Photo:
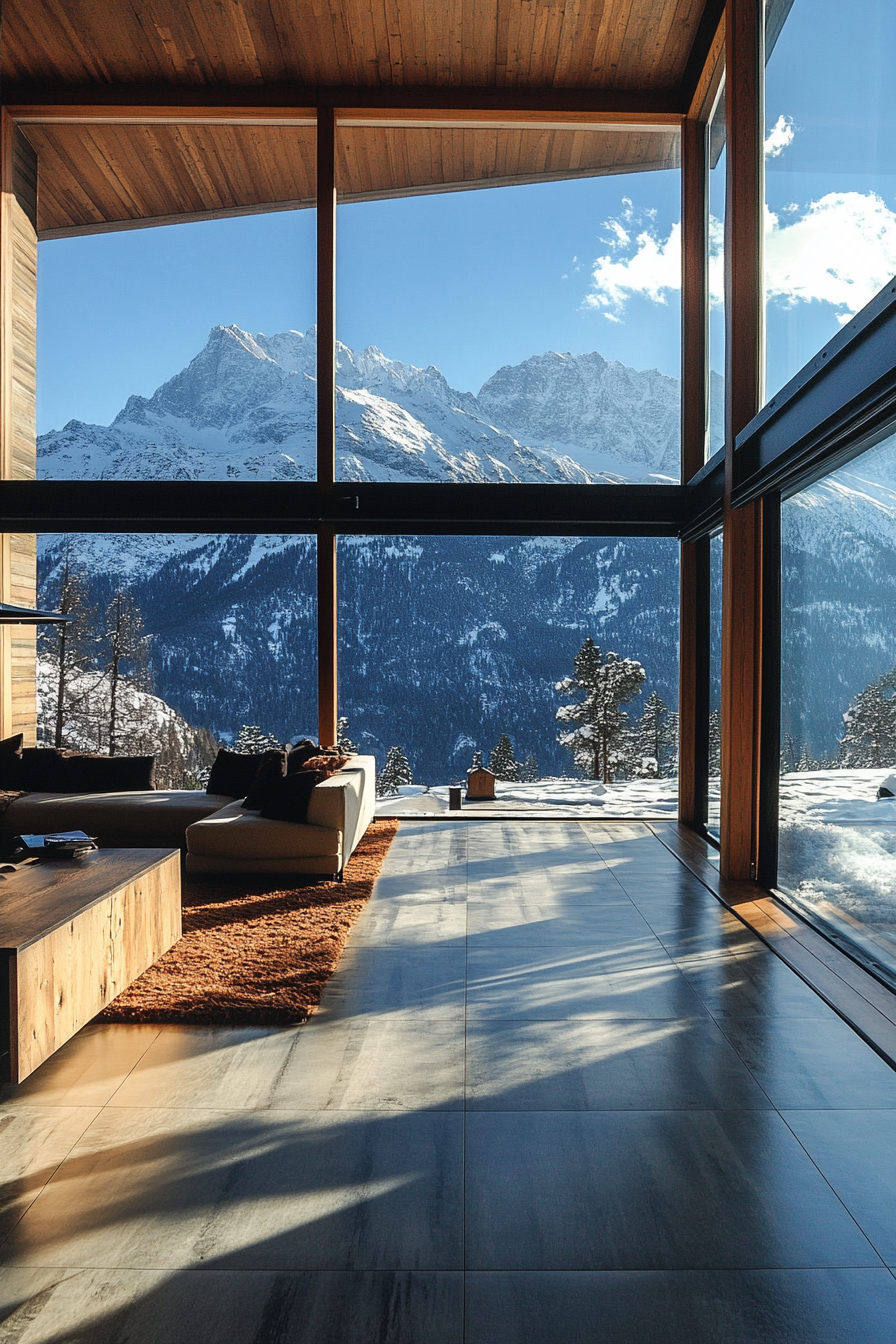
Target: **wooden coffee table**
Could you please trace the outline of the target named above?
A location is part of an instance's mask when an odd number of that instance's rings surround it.
[[[18,1084],[168,950],[181,936],[180,852],[166,849],[106,849],[72,860],[40,863],[23,868],[0,883],[0,1066],[7,1079]]]

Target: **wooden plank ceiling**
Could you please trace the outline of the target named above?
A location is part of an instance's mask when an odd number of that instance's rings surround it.
[[[315,128],[229,125],[29,125],[24,129],[39,158],[38,236],[57,237],[149,222],[172,222],[191,217],[221,217],[243,212],[312,206],[315,198]],[[338,182],[341,201],[674,167],[678,166],[679,138],[674,129],[615,130],[347,127],[339,133]]]
[[[401,89],[513,91],[514,96],[578,90],[654,93],[681,88],[706,0],[188,0],[20,0],[3,8],[2,49],[4,101],[63,101],[66,89],[78,90],[74,101],[106,103],[150,109],[155,89],[160,103],[177,96],[196,107],[206,94],[218,108],[229,90],[244,98],[268,86],[308,93],[328,88],[388,91]],[[38,228],[40,237],[312,204],[315,191],[314,126],[272,125],[248,109],[245,118],[224,115],[214,124],[141,120],[74,122],[29,119],[21,126],[39,156]],[[678,142],[676,127],[576,129],[568,124],[553,127],[349,126],[339,132],[339,187],[345,199],[677,166]]]
[[[19,0],[3,7],[3,77],[14,85],[57,84],[165,84],[200,87],[277,84],[529,89],[675,89],[681,84],[705,0]]]

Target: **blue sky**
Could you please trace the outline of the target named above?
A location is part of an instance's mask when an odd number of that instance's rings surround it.
[[[663,172],[351,205],[339,209],[339,337],[354,347],[375,344],[391,357],[439,367],[454,387],[475,391],[496,368],[548,350],[599,351],[606,357],[677,376],[679,361],[678,173]],[[773,393],[896,272],[896,83],[890,75],[896,58],[896,2],[885,0],[796,0],[768,67],[767,235],[769,394]],[[149,394],[199,352],[212,325],[235,323],[255,333],[307,328],[314,320],[314,214],[295,212],[43,243],[39,263],[39,430],[59,427],[70,418],[108,424],[131,393]]]

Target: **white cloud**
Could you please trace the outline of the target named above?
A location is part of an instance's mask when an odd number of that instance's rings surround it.
[[[778,216],[766,209],[765,242],[766,285],[768,296],[789,308],[800,302],[820,301],[836,307],[841,324],[851,319],[896,273],[896,215],[876,193],[830,193],[813,202],[801,216],[782,224]]]
[[[786,307],[815,301],[832,305],[843,324],[864,307],[876,293],[896,275],[896,214],[876,193],[829,193],[802,210],[790,205],[778,215],[765,208],[765,254],[766,286],[769,299]],[[624,201],[621,221],[606,221],[611,236],[602,239],[613,251],[593,262],[591,290],[582,305],[600,311],[608,320],[621,321],[629,298],[637,295],[665,305],[668,295],[680,290],[680,223],[673,224],[666,238],[659,236],[651,225],[637,232],[630,201]],[[708,280],[711,301],[716,305],[723,300],[723,229],[720,221],[710,216]]]
[[[781,114],[766,138],[764,144],[765,158],[778,158],[783,152],[793,141],[795,132],[792,118]]]
[[[620,321],[628,298],[639,295],[664,305],[668,294],[679,291],[681,286],[681,223],[674,223],[666,239],[658,236],[653,223],[656,211],[647,211],[637,215],[629,198],[623,198],[623,208],[620,217],[605,221],[604,226],[610,234],[601,240],[613,251],[596,259],[592,267],[591,292],[583,299],[583,307],[597,309],[610,321]],[[628,256],[618,254],[633,247],[635,252]],[[647,219],[647,224],[632,236],[633,232]]]

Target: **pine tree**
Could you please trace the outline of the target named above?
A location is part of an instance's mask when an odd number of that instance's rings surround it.
[[[531,753],[520,766],[518,778],[520,782],[529,783],[537,782],[539,778],[539,770],[536,757]]]
[[[865,687],[856,695],[843,716],[845,732],[839,746],[838,763],[841,767],[864,768],[892,766],[896,761],[896,667]]]
[[[633,745],[633,773],[640,778],[667,778],[675,774],[677,766],[677,743],[678,733],[677,714],[671,712],[656,691],[649,696],[638,722]]]
[[[556,690],[567,695],[582,693],[582,700],[561,707],[556,714],[557,721],[578,725],[558,735],[559,743],[571,750],[577,767],[591,777],[609,784],[625,761],[629,715],[620,707],[637,697],[646,678],[643,666],[634,659],[622,658],[610,650],[603,659],[599,648],[589,636],[584,642],[574,660],[574,675],[556,684]]]
[[[399,787],[414,784],[413,775],[410,764],[401,746],[395,746],[388,749],[386,760],[383,771],[376,777],[376,794],[380,797],[396,792]]]
[[[280,748],[282,744],[279,739],[268,733],[262,731],[259,725],[251,725],[243,724],[240,729],[232,749],[235,753],[246,754],[261,754],[267,751]]]
[[[721,773],[721,716],[719,710],[712,710],[709,715],[708,770],[710,778],[718,778]]]
[[[151,691],[151,680],[148,667],[149,653],[149,639],[144,635],[142,616],[130,592],[120,588],[114,594],[106,609],[106,625],[104,644],[106,652],[105,667],[109,684],[108,753],[114,756],[119,745],[119,703],[121,683],[125,680],[136,689]]]
[[[478,750],[473,752],[473,755],[470,770],[475,770],[483,768],[483,755],[482,751]]]
[[[508,735],[502,734],[497,744],[490,754],[488,768],[496,779],[512,782],[519,779],[520,764],[515,757],[513,746]]]
[[[74,619],[63,625],[42,628],[38,636],[38,649],[51,660],[54,674],[54,702],[47,706],[49,722],[44,717],[42,726],[45,737],[50,737],[57,749],[68,743],[66,730],[71,723],[75,726],[100,674],[93,668],[98,649],[95,628],[97,609],[90,602],[87,576],[73,567],[70,550],[65,550],[57,595],[52,603],[60,613],[69,615]]]
[[[358,750],[357,745],[347,736],[349,720],[345,717],[340,717],[337,721],[337,747],[342,754],[357,754]]]

